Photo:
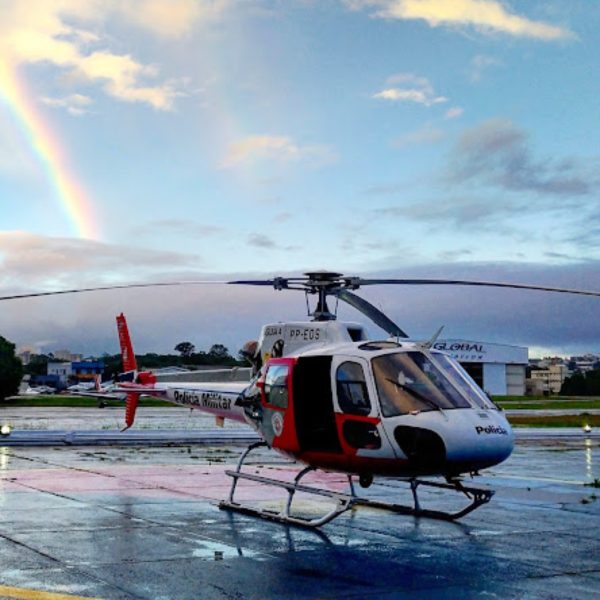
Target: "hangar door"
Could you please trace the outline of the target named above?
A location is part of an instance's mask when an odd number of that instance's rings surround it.
[[[506,366],[506,373],[507,395],[524,396],[525,394],[525,389],[526,369],[524,365],[508,364]]]

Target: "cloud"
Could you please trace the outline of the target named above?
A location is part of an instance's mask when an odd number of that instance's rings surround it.
[[[127,289],[21,300],[3,301],[0,305],[0,334],[20,345],[43,345],[46,351],[67,347],[86,354],[119,351],[114,318],[120,312],[127,314],[137,352],[170,351],[178,341],[191,338],[198,348],[208,348],[214,343],[223,343],[235,353],[245,340],[258,336],[262,324],[270,317],[292,319],[304,314],[302,304],[292,295],[275,295],[273,291],[216,284],[212,285]],[[200,268],[205,264],[201,257],[187,253],[156,251],[68,238],[57,238],[16,231],[0,231],[0,288],[3,295],[118,284],[194,280],[232,280],[253,277],[250,273],[205,274]]]
[[[449,181],[462,183],[471,182],[495,186],[509,191],[530,191],[545,195],[570,196],[587,194],[598,182],[598,176],[585,173],[580,163],[575,159],[557,160],[541,160],[535,159],[528,145],[527,136],[509,120],[496,118],[484,122],[464,132],[452,153]]]
[[[289,212],[280,212],[273,216],[273,222],[278,224],[282,224],[283,223],[288,222],[293,218],[293,214]]]
[[[62,0],[56,3],[43,0],[6,0],[3,4],[0,25],[0,54],[6,62],[13,65],[37,63],[51,64],[60,69],[68,76],[65,80],[99,83],[107,94],[122,101],[144,103],[158,110],[171,110],[176,97],[181,95],[173,81],[148,84],[160,75],[157,66],[143,64],[128,54],[117,54],[108,49],[111,40],[102,36],[104,21],[115,17],[126,24],[141,27],[152,34],[171,37],[183,35],[199,22],[222,13],[229,4],[223,0],[142,0],[126,3],[115,0]]]
[[[512,202],[496,202],[475,197],[461,196],[462,197],[448,198],[427,202],[421,202],[407,205],[376,208],[371,211],[374,216],[386,219],[410,219],[435,225],[440,224],[445,227],[450,226],[458,228],[469,228],[476,223],[481,229],[485,226],[498,230],[498,218],[512,214],[516,207]]]
[[[4,290],[13,290],[26,288],[38,290],[56,287],[79,287],[83,285],[95,286],[110,283],[128,283],[142,281],[148,274],[155,276],[162,270],[187,269],[197,268],[202,262],[198,255],[149,250],[82,239],[43,236],[21,231],[1,231],[0,236],[0,287]]]
[[[80,116],[88,113],[90,111],[87,108],[93,103],[92,99],[88,96],[80,94],[71,94],[71,95],[58,98],[46,97],[40,98],[41,102],[49,106],[65,109],[70,114],[74,116]]]
[[[375,286],[357,292],[370,299],[410,334],[418,339],[428,339],[440,325],[445,325],[444,336],[528,346],[543,346],[568,353],[580,351],[599,351],[600,325],[597,315],[600,304],[600,298],[534,291],[454,286]],[[499,262],[476,262],[468,260],[469,248],[462,245],[459,250],[465,253],[466,262],[441,260],[435,264],[403,267],[368,274],[373,277],[435,278],[509,282],[600,291],[600,260],[594,260],[555,264]],[[399,264],[403,262],[402,256],[386,258],[387,264]]]
[[[133,230],[136,235],[146,235],[151,236],[162,235],[166,233],[173,234],[180,236],[196,236],[200,237],[217,235],[225,232],[224,228],[217,226],[198,222],[193,220],[179,219],[163,219],[150,221],[143,225],[135,227]]]
[[[426,225],[432,232],[456,232],[461,235],[479,239],[482,234],[501,235],[512,243],[527,243],[529,248],[538,241],[544,249],[548,241],[547,231],[543,228],[532,228],[531,224],[547,219],[555,223],[552,234],[555,248],[576,247],[580,252],[580,256],[588,255],[600,246],[600,228],[589,224],[596,222],[597,218],[589,208],[582,205],[579,199],[561,198],[561,202],[549,203],[546,196],[531,197],[523,195],[501,196],[486,192],[482,194],[440,195],[433,199],[426,199],[415,202],[389,205],[370,209],[369,215],[386,223],[397,221],[405,225],[408,219]]]
[[[72,74],[87,80],[103,82],[103,89],[111,96],[124,101],[146,103],[156,109],[163,110],[168,110],[172,108],[174,99],[183,94],[176,91],[171,81],[158,86],[143,86],[138,83],[145,77],[153,77],[157,75],[156,66],[142,65],[127,55],[116,55],[109,52],[101,51],[80,58],[74,66]]]
[[[303,162],[316,166],[320,166],[337,161],[337,155],[330,147],[323,145],[299,144],[289,137],[273,135],[255,135],[246,137],[230,144],[226,155],[220,164],[220,168],[231,168],[248,164],[258,161],[267,161],[285,164],[295,162]]]
[[[3,302],[0,317],[0,333],[19,345],[43,346],[42,350],[47,352],[62,348],[86,354],[119,353],[119,346],[114,317],[123,311],[126,315],[136,353],[157,352],[173,352],[174,345],[183,340],[190,340],[199,349],[208,350],[212,344],[223,343],[234,356],[245,341],[258,338],[263,324],[280,320],[291,321],[305,317],[304,299],[295,294],[280,294],[269,288],[215,284],[211,285],[120,290]],[[234,276],[219,274],[218,279],[253,278],[254,274],[245,273]]]
[[[458,118],[463,115],[464,111],[464,109],[460,107],[453,107],[449,109],[448,109],[444,115],[445,120],[446,119],[453,119]]]
[[[429,144],[437,142],[441,140],[445,137],[445,132],[441,129],[434,127],[430,125],[426,125],[418,130],[408,133],[395,139],[392,143],[393,146],[397,148],[402,148],[407,146],[425,144]]]
[[[283,246],[278,244],[273,239],[262,233],[252,233],[248,235],[247,240],[248,245],[260,249],[290,251],[298,250],[300,246],[291,245]]]
[[[495,0],[345,0],[345,4],[352,9],[357,10],[362,9],[369,10],[373,17],[394,20],[423,20],[431,27],[472,28],[483,34],[500,33],[517,37],[533,38],[545,41],[550,41],[574,38],[573,33],[565,28],[520,16],[511,11],[505,4]]]
[[[429,107],[435,104],[447,102],[447,98],[435,94],[433,87],[429,81],[425,78],[408,73],[402,73],[388,77],[387,84],[394,86],[386,88],[372,96],[373,98],[393,102],[411,102],[424,105]]]
[[[455,262],[462,259],[463,260],[467,259],[473,255],[473,250],[466,248],[460,248],[455,250],[450,250],[444,251],[440,253],[440,259],[444,261]]]
[[[213,21],[221,17],[234,3],[230,0],[138,0],[134,2],[117,2],[115,9],[123,15],[129,21],[159,36],[177,38],[189,33],[198,22]]]
[[[595,214],[589,215],[584,215],[584,219],[580,223],[576,234],[565,239],[565,240],[573,245],[581,252],[588,252],[600,249],[600,225],[596,225],[598,224],[600,217],[597,210]]]
[[[47,351],[63,348],[85,353],[119,352],[114,317],[123,310],[127,316],[136,351],[141,353],[171,351],[178,341],[189,339],[199,348],[207,349],[214,343],[223,343],[234,353],[247,339],[256,339],[263,324],[305,318],[304,298],[297,294],[275,292],[269,288],[218,285],[210,286],[125,290],[2,302],[0,314],[0,333],[18,345],[33,344],[42,340],[53,340]],[[536,292],[438,286],[370,286],[356,292],[375,304],[417,339],[428,339],[440,325],[446,324],[445,336],[529,346],[542,346],[571,353],[599,350],[600,322],[597,317],[600,299]],[[415,266],[409,265],[410,250],[391,245],[399,254],[385,257],[386,270],[367,269],[359,274],[365,277],[448,278],[542,284],[560,287],[600,290],[600,261],[579,261],[552,265],[530,264],[455,262],[462,256],[468,259],[470,249],[464,238],[459,247],[446,250],[447,258],[435,264]],[[73,268],[68,261],[61,266],[51,267],[57,260],[51,254],[60,250],[73,252],[73,247],[58,238],[45,238],[49,251],[37,272],[37,280],[29,271],[27,283],[32,289],[40,290],[89,284],[106,269],[95,270],[93,257],[87,256]],[[340,303],[340,319],[362,322],[374,338],[383,334],[352,308]],[[15,259],[34,248],[43,256],[43,239],[39,241],[24,239],[19,249],[13,239],[11,254]],[[275,273],[214,274],[215,279],[271,279]],[[115,251],[129,254],[124,262],[134,268],[136,259],[148,265],[152,254],[135,256],[122,246]],[[103,247],[89,242],[74,249],[89,256]],[[5,233],[0,239],[0,252],[4,255],[7,246]],[[118,257],[104,258],[114,269],[118,269]],[[2,279],[2,288],[7,293],[15,288]],[[35,268],[35,259],[24,262]],[[50,275],[43,274],[44,267],[50,267]],[[178,279],[173,272],[168,279]],[[26,234],[13,235],[14,240]],[[356,251],[356,243],[348,248]]]
[[[374,185],[366,189],[361,192],[365,195],[375,196],[396,195],[407,190],[408,188],[407,184],[393,183]]]
[[[249,234],[247,241],[249,245],[260,248],[265,249],[272,249],[277,247],[274,241],[266,235],[257,233]]]
[[[475,55],[470,63],[469,70],[469,77],[471,81],[475,83],[480,81],[483,77],[484,72],[491,68],[502,66],[503,62],[496,58],[485,55]]]

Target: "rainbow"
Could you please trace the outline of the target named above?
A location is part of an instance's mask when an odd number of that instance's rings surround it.
[[[7,106],[15,118],[23,133],[42,166],[52,186],[70,225],[73,234],[81,238],[99,239],[100,235],[93,213],[91,203],[69,170],[67,161],[58,141],[39,113],[24,85],[19,79],[15,70],[11,65],[0,59],[0,99],[4,99]]]

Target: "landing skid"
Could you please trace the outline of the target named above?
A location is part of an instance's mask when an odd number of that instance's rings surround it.
[[[366,499],[356,495],[351,475],[348,475],[350,494],[336,492],[300,484],[301,479],[314,468],[309,466],[300,471],[292,483],[241,471],[245,459],[253,449],[267,446],[266,442],[257,442],[249,447],[241,456],[235,471],[229,470],[225,473],[233,479],[228,499],[219,502],[219,508],[235,511],[283,523],[309,527],[320,527],[356,506],[366,506],[383,509],[402,514],[452,521],[459,519],[489,501],[495,493],[491,490],[464,486],[460,481],[445,483],[416,479],[400,479],[409,483],[412,493],[414,505],[410,506]],[[279,511],[270,510],[236,502],[234,497],[237,484],[240,479],[252,481],[285,489],[289,493],[284,507]],[[419,486],[438,488],[461,492],[472,502],[461,510],[453,513],[421,508],[417,492]],[[336,501],[335,506],[327,513],[321,517],[309,518],[291,514],[295,492],[300,492],[329,498]]]

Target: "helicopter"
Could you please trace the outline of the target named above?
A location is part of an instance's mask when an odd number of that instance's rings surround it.
[[[305,292],[310,321],[264,324],[259,339],[246,344],[243,352],[253,368],[250,382],[158,382],[152,371],[138,371],[127,323],[123,313],[116,318],[124,370],[116,388],[126,394],[126,429],[133,425],[140,395],[153,396],[214,415],[219,423],[229,419],[249,424],[262,438],[242,452],[235,469],[225,471],[232,480],[228,496],[218,507],[290,524],[312,527],[322,526],[356,506],[372,506],[403,514],[456,521],[491,500],[494,490],[464,484],[464,478],[507,460],[514,447],[514,434],[503,412],[451,356],[433,347],[441,329],[427,342],[412,341],[396,323],[354,291],[369,285],[451,285],[496,287],[598,296],[600,292],[496,282],[431,279],[368,279],[327,271],[315,271],[296,277],[220,282],[197,281],[120,285],[4,296],[1,300],[108,289],[216,283],[273,287],[276,291],[293,290]],[[261,447],[272,449],[304,465],[291,483],[242,470],[250,452]],[[405,505],[374,500],[356,494],[353,477],[366,490],[376,477],[392,477],[408,483],[414,504]],[[287,490],[287,500],[280,511],[261,508],[236,500],[236,488],[241,479]],[[470,502],[456,513],[423,508],[417,492],[421,485],[464,494]],[[388,334],[383,340],[369,339],[362,324],[339,321],[328,305],[328,298],[350,304]],[[334,471],[348,476],[349,494],[301,484],[303,477],[313,470]],[[294,511],[293,499],[298,492],[329,498],[335,505],[322,516],[306,517]],[[316,295],[316,305],[311,311],[308,297]]]

